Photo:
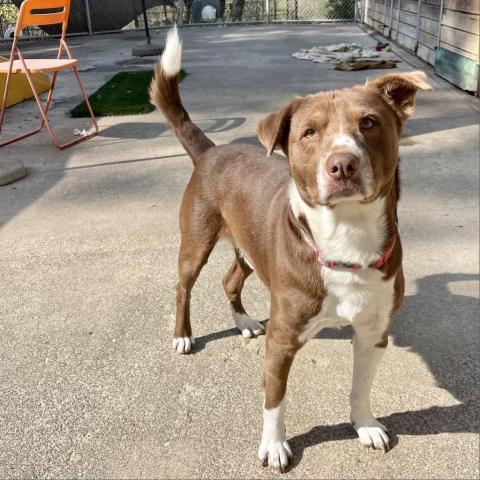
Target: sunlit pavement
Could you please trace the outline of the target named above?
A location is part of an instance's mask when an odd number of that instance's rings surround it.
[[[219,243],[199,279],[192,295],[192,321],[198,348],[194,355],[180,356],[170,349],[175,310],[176,257],[179,245],[178,208],[193,166],[158,112],[149,115],[100,118],[101,134],[94,139],[60,153],[51,146],[46,133],[0,150],[0,159],[21,159],[29,173],[23,180],[0,188],[0,477],[115,478],[271,478],[279,474],[261,467],[256,457],[261,431],[262,390],[261,383],[265,337],[246,342],[234,329],[221,281],[233,257],[230,245]],[[287,435],[296,458],[287,478],[445,478],[478,478],[478,221],[479,101],[440,80],[423,63],[435,91],[419,94],[416,114],[405,129],[401,147],[402,195],[399,212],[408,296],[394,326],[386,356],[379,369],[372,396],[373,411],[393,432],[394,447],[387,455],[361,448],[347,419],[352,358],[349,329],[323,332],[303,349],[294,362],[287,394]],[[191,28],[184,30],[184,68],[189,74],[181,85],[184,102],[193,117],[216,143],[255,142],[255,123],[297,95],[356,84],[382,72],[338,72],[325,65],[296,60],[290,54],[304,47],[351,41],[373,46],[376,41],[354,26],[277,26],[265,27]],[[73,50],[79,59],[87,89],[93,91],[119,70],[149,68],[148,63],[132,64],[131,49],[143,36],[135,34],[72,38]],[[67,111],[80,101],[70,75],[61,78],[51,117],[65,137],[86,123],[68,118]],[[268,294],[257,278],[251,276],[245,287],[245,305],[253,317],[268,318]],[[5,135],[33,125],[35,104],[29,101],[8,110]],[[413,58],[403,53],[399,71],[414,70]],[[49,43],[33,48],[32,55],[53,54]]]

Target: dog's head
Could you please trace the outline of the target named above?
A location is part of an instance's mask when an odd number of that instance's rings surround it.
[[[398,159],[398,142],[403,123],[413,112],[415,105],[415,97],[418,90],[432,90],[423,72],[388,74],[370,81],[364,85],[335,91],[324,92],[296,99],[276,113],[271,114],[258,124],[257,132],[260,140],[270,155],[276,147],[281,147],[289,159],[293,177],[300,195],[308,205],[333,205],[341,201],[357,201],[368,202],[378,197],[394,177]]]

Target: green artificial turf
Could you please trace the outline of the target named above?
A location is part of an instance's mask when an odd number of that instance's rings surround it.
[[[148,92],[149,87],[153,74],[153,70],[146,71],[134,71],[120,72],[114,76],[89,97],[95,116],[127,115],[148,113],[154,110],[154,106],[150,104]],[[71,116],[75,118],[84,117],[89,117],[89,113],[84,101],[71,110]],[[186,71],[180,70],[179,82],[186,76]]]

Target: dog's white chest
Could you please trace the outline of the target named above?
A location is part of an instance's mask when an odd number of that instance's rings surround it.
[[[317,334],[322,328],[331,327],[338,327],[350,324],[363,323],[372,323],[372,327],[382,327],[383,322],[387,326],[393,306],[393,298],[394,294],[393,279],[385,281],[381,272],[372,268],[364,270],[342,269],[332,269],[324,268],[322,274],[327,294],[323,301],[321,311],[307,323],[304,329],[299,336],[300,342],[306,342]]]

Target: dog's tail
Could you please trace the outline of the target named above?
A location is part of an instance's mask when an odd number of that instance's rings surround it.
[[[183,106],[180,97],[178,85],[178,80],[181,64],[182,43],[175,25],[168,33],[165,48],[160,60],[155,66],[155,74],[150,86],[150,102],[162,111],[177,137],[195,165],[199,156],[214,145],[214,144],[202,131],[199,127],[192,122],[187,112]]]

